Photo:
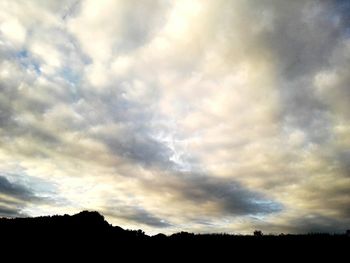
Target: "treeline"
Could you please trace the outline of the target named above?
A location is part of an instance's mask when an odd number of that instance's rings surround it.
[[[310,233],[302,235],[281,234],[279,235],[265,235],[260,231],[255,231],[253,235],[212,234],[197,234],[185,232],[181,232],[170,235],[159,234],[152,236],[147,235],[141,230],[126,230],[117,226],[113,226],[106,221],[102,215],[97,212],[84,211],[74,215],[48,216],[29,218],[15,218],[11,219],[5,218],[0,218],[0,236],[2,241],[6,240],[10,242],[20,243],[33,242],[43,243],[47,241],[52,243],[64,241],[65,244],[80,244],[101,246],[115,244],[134,244],[143,243],[163,245],[169,244],[182,246],[204,244],[210,244],[210,246],[217,246],[228,245],[236,247],[248,245],[254,247],[258,247],[271,245],[276,246],[290,244],[301,246],[303,244],[323,244],[327,245],[332,244],[350,244],[350,238],[349,233],[340,234],[318,233]]]

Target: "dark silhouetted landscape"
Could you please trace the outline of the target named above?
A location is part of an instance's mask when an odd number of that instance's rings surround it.
[[[0,230],[2,241],[6,240],[7,245],[12,244],[17,247],[22,245],[27,246],[34,246],[57,249],[67,249],[77,248],[92,249],[96,251],[104,250],[109,251],[122,251],[126,249],[130,249],[135,250],[148,248],[157,250],[156,254],[160,252],[171,251],[185,251],[193,253],[201,253],[202,256],[208,253],[236,251],[237,253],[241,253],[243,248],[255,251],[264,251],[272,254],[271,248],[277,251],[280,249],[290,251],[312,251],[313,248],[329,251],[334,248],[344,253],[350,244],[350,236],[348,231],[343,234],[317,233],[308,233],[301,235],[284,234],[274,235],[266,235],[257,229],[252,235],[237,235],[221,233],[203,234],[199,234],[184,232],[180,232],[169,235],[161,234],[150,236],[146,234],[141,230],[127,230],[117,226],[113,226],[106,221],[102,215],[97,212],[83,211],[74,215],[64,215],[46,216],[31,218],[0,218]]]

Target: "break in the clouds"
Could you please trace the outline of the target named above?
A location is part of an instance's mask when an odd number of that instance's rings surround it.
[[[350,119],[348,115],[350,95],[350,2],[345,0],[330,1],[324,0],[291,1],[269,0],[190,0],[96,1],[92,0],[42,1],[3,0],[0,6],[0,216],[15,216],[72,213],[85,209],[102,211],[111,223],[130,228],[143,228],[150,233],[184,230],[203,232],[207,231],[250,232],[256,228],[270,232],[342,231],[350,225]]]

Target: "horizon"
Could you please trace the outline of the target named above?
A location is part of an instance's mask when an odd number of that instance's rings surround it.
[[[350,227],[350,0],[310,0],[300,1],[278,0],[61,0],[1,0],[0,5],[0,217],[11,217],[74,214],[84,210],[99,211],[111,224],[133,229],[142,229],[147,233],[201,232],[253,233],[256,228],[264,233],[296,233],[315,232],[342,233]]]
[[[156,236],[160,234],[165,234],[163,235],[170,236],[176,234],[187,233],[195,235],[218,235],[241,236],[283,236],[287,235],[294,236],[298,236],[321,235],[344,235],[349,236],[349,229],[346,229],[342,232],[315,232],[293,233],[265,233],[260,230],[256,229],[251,233],[245,233],[245,234],[234,232],[189,232],[180,230],[177,232],[165,233],[161,232],[149,233],[145,232],[142,228],[134,229],[129,229],[119,225],[114,225],[110,223],[106,219],[103,214],[97,211],[88,210],[84,210],[74,214],[64,214],[44,215],[33,217],[0,217],[0,221],[3,219],[7,220],[26,219],[37,219],[57,217],[65,217],[67,216],[72,217],[80,215],[84,213],[85,218],[80,220],[82,224],[86,223],[85,220],[87,220],[87,216],[96,213],[100,216],[102,216],[103,221],[107,223],[110,227],[114,228],[115,227],[120,228],[127,231],[142,231],[145,235],[152,236]],[[37,222],[38,226],[40,226],[40,222]]]

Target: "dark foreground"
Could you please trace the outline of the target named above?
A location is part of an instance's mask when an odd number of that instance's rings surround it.
[[[102,255],[127,253],[130,259],[143,257],[147,255],[153,257],[162,254],[172,257],[179,257],[183,255],[199,258],[206,258],[213,257],[217,259],[221,257],[244,255],[245,259],[254,258],[273,258],[280,254],[284,255],[284,259],[298,255],[303,257],[307,254],[313,258],[331,257],[334,259],[338,256],[345,256],[350,250],[350,239],[347,235],[319,234],[291,235],[256,235],[248,236],[221,234],[196,234],[181,232],[168,236],[161,234],[153,236],[145,235],[142,230],[125,230],[117,226],[110,225],[99,213],[85,211],[72,216],[60,216],[29,218],[0,219],[0,236],[1,248],[12,249],[20,251],[28,250],[32,252],[54,251],[58,256],[68,251],[79,252],[86,256],[90,254],[98,253]]]

